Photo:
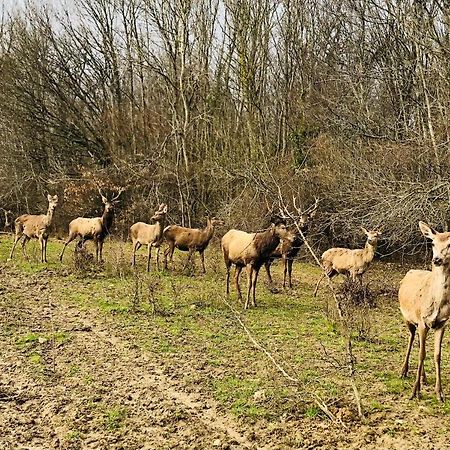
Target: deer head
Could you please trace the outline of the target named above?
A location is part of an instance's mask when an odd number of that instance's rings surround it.
[[[151,219],[151,220],[155,221],[159,221],[163,219],[167,213],[168,209],[168,207],[166,204],[162,203],[161,205],[160,203],[158,210],[156,211],[155,212]]]
[[[420,220],[419,227],[423,235],[432,241],[433,247],[433,253],[432,264],[437,267],[442,266],[448,266],[450,263],[450,233],[439,233]]]

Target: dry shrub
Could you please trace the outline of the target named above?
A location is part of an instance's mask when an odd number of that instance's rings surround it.
[[[354,334],[357,340],[372,341],[371,331],[372,325],[371,312],[376,306],[376,291],[371,288],[370,284],[361,284],[358,282],[353,282],[350,278],[346,278],[345,282],[338,288],[337,296],[339,297],[346,322],[351,333]]]
[[[80,277],[91,276],[100,272],[104,267],[104,263],[96,261],[94,255],[87,250],[85,246],[81,246],[77,244],[74,249],[73,264],[74,270],[77,276]]]

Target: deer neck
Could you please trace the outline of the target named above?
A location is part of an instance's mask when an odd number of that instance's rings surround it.
[[[261,256],[265,256],[267,252],[270,253],[277,247],[280,242],[280,237],[275,234],[275,230],[270,229],[258,234],[255,237],[255,245],[257,249]]]
[[[208,217],[206,226],[203,230],[203,234],[205,238],[205,240],[209,241],[212,237],[214,233],[214,227],[212,224],[210,219]]]
[[[109,232],[113,222],[114,217],[114,213],[113,210],[107,211],[105,209],[102,216],[102,222],[104,227],[107,232]]]
[[[49,205],[46,216],[45,217],[45,221],[47,226],[49,226],[51,223],[53,219],[54,212],[55,206],[53,205]]]
[[[164,229],[165,221],[165,217],[155,221],[156,235],[160,237],[161,237]]]
[[[430,294],[431,302],[425,310],[423,314],[425,322],[429,327],[433,328],[438,324],[446,321],[450,314],[450,266],[435,266],[433,265],[431,273]]]
[[[377,246],[377,243],[373,244],[366,242],[364,250],[364,261],[367,262],[371,262],[373,259],[374,258]]]

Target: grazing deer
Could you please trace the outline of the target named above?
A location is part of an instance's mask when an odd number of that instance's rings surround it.
[[[169,256],[172,265],[174,249],[176,248],[182,251],[188,251],[189,253],[185,268],[188,265],[194,252],[198,251],[201,258],[203,273],[206,273],[204,258],[204,252],[213,236],[215,227],[225,224],[223,221],[215,217],[209,218],[208,216],[206,227],[203,229],[197,229],[187,228],[176,225],[168,225],[163,231],[163,235],[168,244],[168,246],[164,253],[164,268],[167,269],[167,257]]]
[[[69,235],[67,240],[60,255],[60,261],[62,261],[65,250],[68,244],[77,237],[80,238],[77,246],[81,249],[87,240],[93,240],[96,248],[96,261],[102,261],[102,251],[104,240],[110,233],[114,217],[114,205],[117,201],[118,198],[124,190],[124,188],[120,188],[119,193],[110,200],[109,200],[104,196],[99,188],[98,189],[104,205],[104,211],[102,217],[88,218],[79,217],[71,221],[69,225]]]
[[[402,315],[410,332],[410,336],[406,355],[401,374],[402,378],[407,376],[409,365],[409,358],[416,331],[419,333],[419,361],[416,379],[413,389],[411,398],[420,397],[421,381],[425,379],[424,362],[426,352],[425,345],[427,334],[430,329],[435,329],[435,338],[434,355],[436,375],[435,391],[438,401],[444,401],[441,385],[441,346],[446,324],[450,316],[450,232],[439,233],[432,229],[425,222],[419,222],[419,227],[423,235],[432,240],[433,248],[432,270],[410,270],[401,281],[398,296]]]
[[[304,242],[298,230],[294,230],[293,235],[293,239],[282,239],[276,249],[271,253],[270,257],[265,264],[265,267],[269,283],[272,283],[272,279],[270,271],[270,267],[274,260],[280,258],[283,260],[284,271],[283,284],[284,289],[286,285],[286,274],[289,278],[289,288],[292,288],[292,270],[293,262]],[[319,199],[315,199],[315,203],[304,211],[300,216],[298,223],[298,226],[303,234],[304,235],[308,232],[312,218],[316,215]]]
[[[132,240],[133,250],[133,255],[132,266],[135,267],[136,261],[136,252],[142,245],[146,244],[148,249],[147,256],[147,272],[149,272],[151,256],[151,247],[157,247],[157,268],[159,271],[159,254],[162,241],[164,224],[168,208],[166,204],[162,203],[151,219],[157,223],[151,225],[141,222],[133,224],[130,228],[130,236]]]
[[[12,259],[17,244],[23,236],[22,247],[22,253],[24,257],[28,259],[25,249],[25,247],[28,241],[33,238],[39,240],[41,249],[41,262],[47,262],[46,254],[48,237],[49,237],[51,224],[56,206],[58,205],[58,196],[48,194],[47,197],[49,204],[46,215],[34,215],[24,214],[15,219],[15,238],[9,259]]]
[[[233,229],[227,232],[222,238],[221,245],[227,272],[226,283],[226,292],[229,296],[229,287],[230,271],[232,263],[236,266],[235,279],[235,283],[239,300],[242,301],[242,296],[239,284],[239,277],[243,267],[246,267],[248,284],[247,293],[247,298],[245,304],[245,309],[248,309],[252,293],[252,305],[256,307],[255,290],[259,271],[262,265],[269,259],[272,252],[278,245],[281,239],[293,239],[286,227],[286,223],[283,219],[277,218],[272,220],[271,226],[265,231],[254,233],[249,233],[242,231]]]
[[[316,296],[319,286],[323,278],[327,276],[331,278],[339,274],[345,274],[351,277],[353,281],[359,280],[362,285],[362,276],[367,270],[375,255],[378,239],[382,232],[373,230],[369,231],[362,227],[361,228],[368,238],[364,248],[365,249],[330,248],[322,254],[322,264],[324,272],[318,282],[313,295]]]

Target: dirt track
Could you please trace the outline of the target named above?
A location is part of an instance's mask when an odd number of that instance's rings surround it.
[[[346,429],[322,418],[291,420],[282,417],[272,423],[261,420],[251,423],[233,418],[205,394],[200,383],[185,384],[186,374],[191,374],[193,380],[211,377],[209,369],[187,355],[181,360],[166,360],[149,350],[144,352],[114,319],[68,304],[52,289],[54,276],[51,272],[28,276],[3,268],[0,307],[1,344],[0,361],[0,449],[212,449],[367,448],[412,448],[420,444],[420,448],[445,448],[446,436],[437,432],[439,425],[437,418],[417,419],[417,426],[423,427],[423,432],[412,435],[407,431],[391,436],[391,429],[402,430],[406,403],[386,421],[371,417],[372,425],[349,422]]]

